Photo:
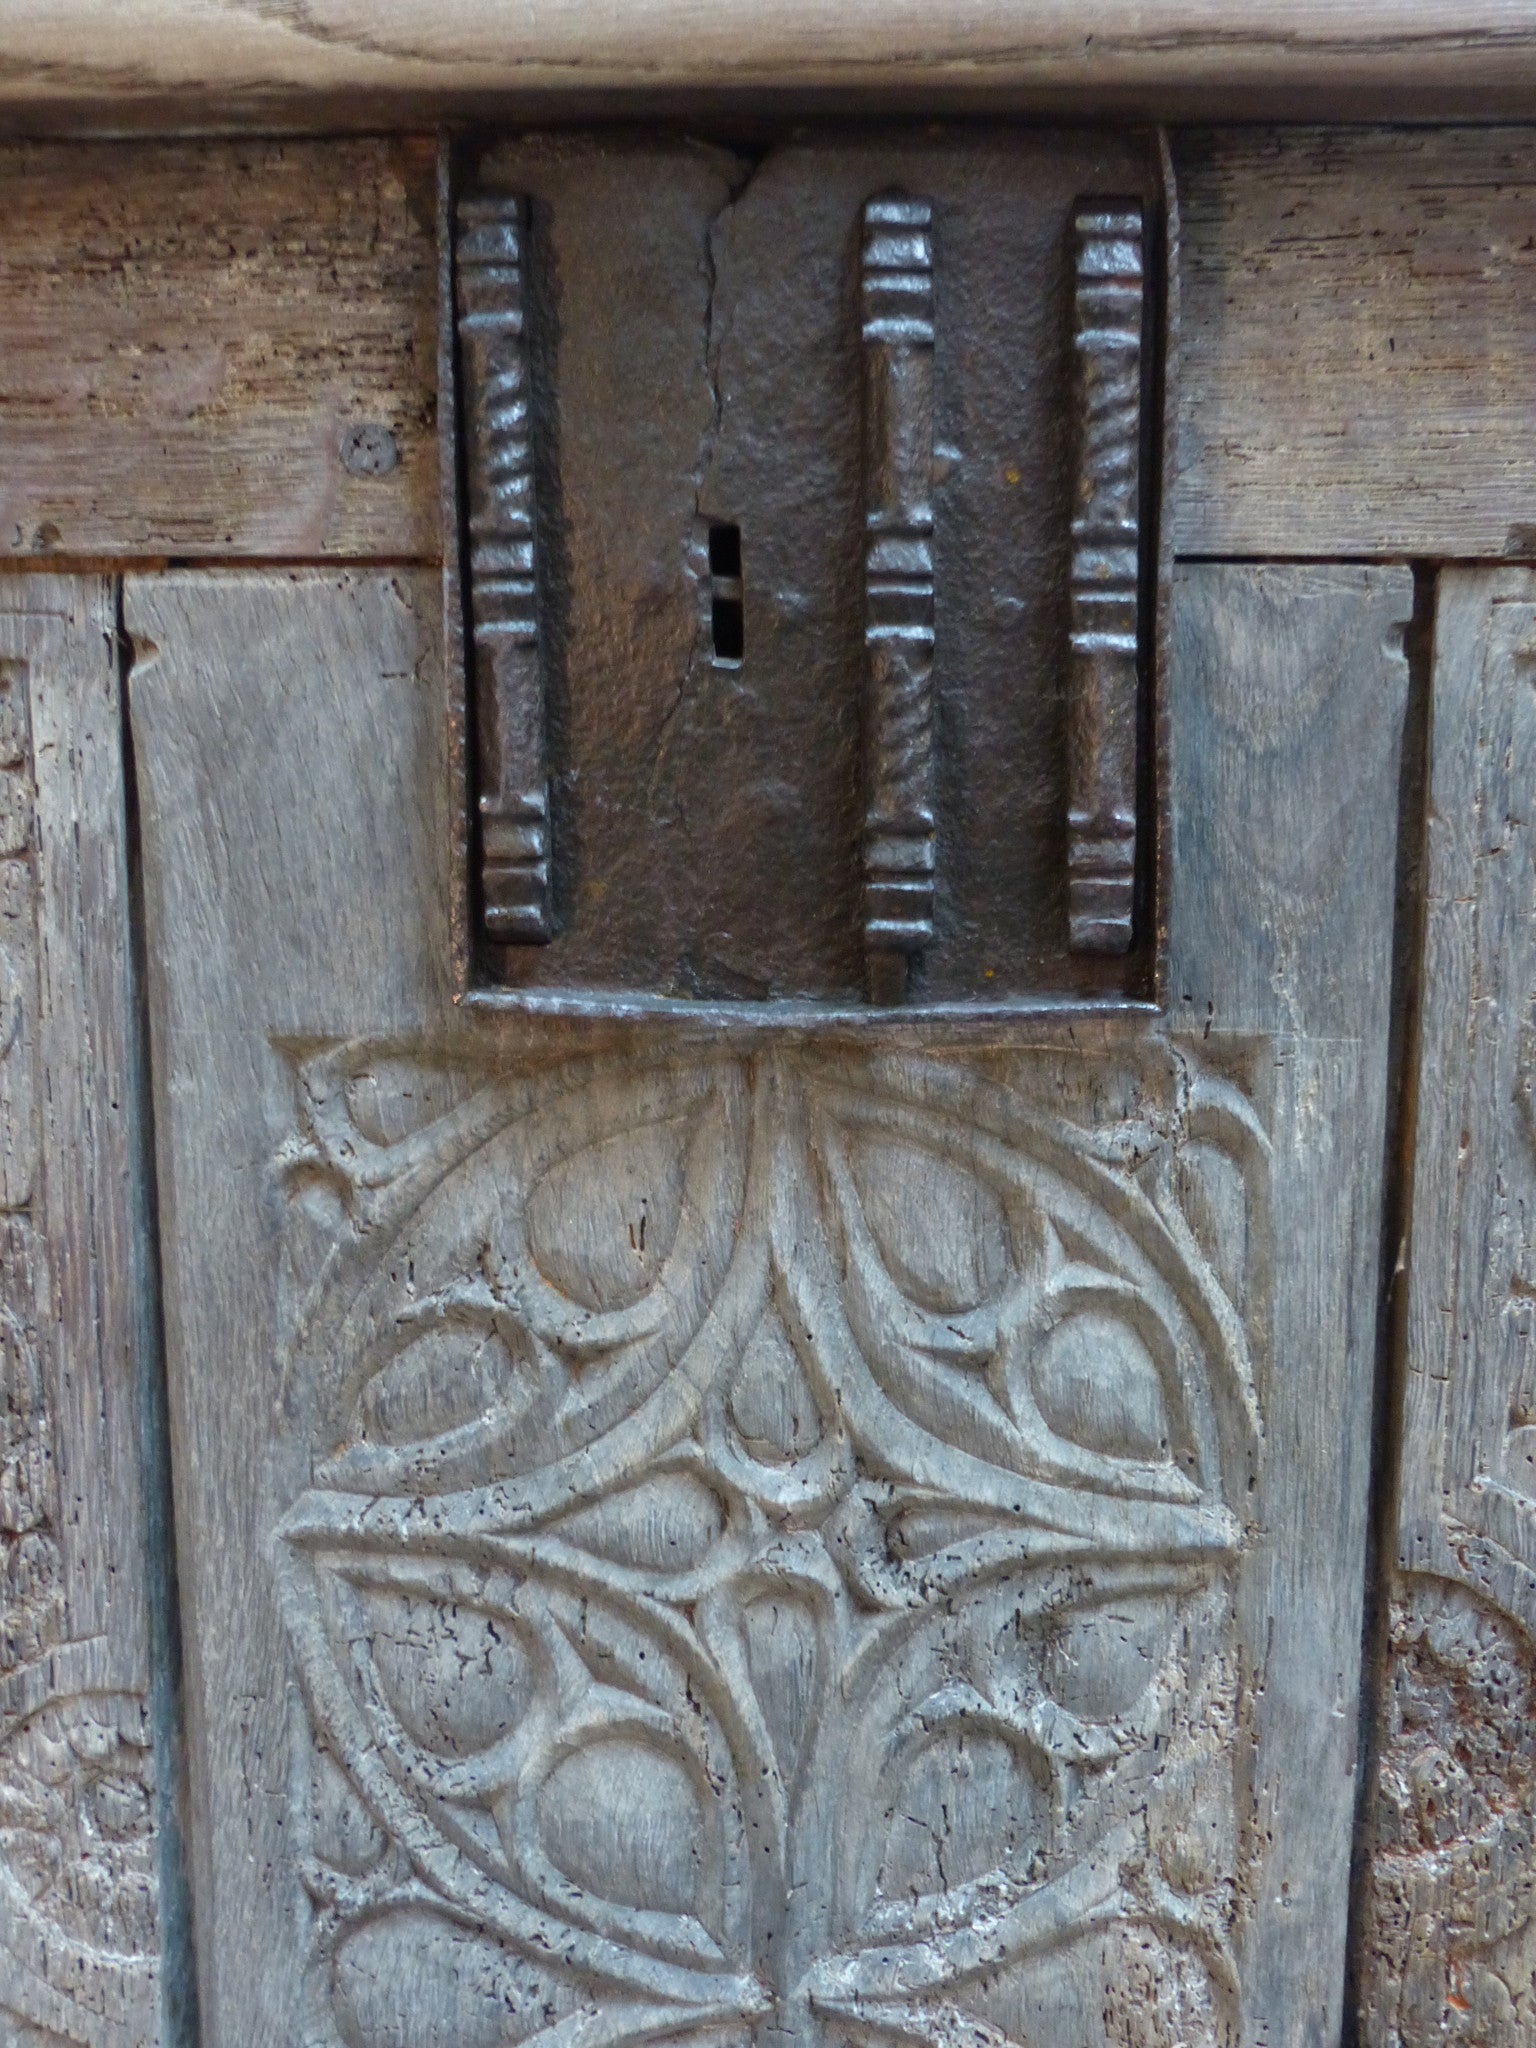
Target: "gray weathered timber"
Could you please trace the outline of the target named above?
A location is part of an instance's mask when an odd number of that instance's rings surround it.
[[[203,2010],[210,2048],[278,2041],[425,2048],[776,2036],[1163,2048],[1325,2040],[1338,2024],[1360,1594],[1406,574],[1205,569],[1182,577],[1174,617],[1176,1014],[1040,1013],[968,1052],[902,1020],[769,1037],[456,1011],[448,990],[446,798],[435,592],[426,574],[164,576],[129,583],[173,1423],[184,1584]]]
[[[1262,1878],[1249,1895],[1240,1952],[1252,2015],[1289,2015],[1270,2039],[1333,2040],[1339,2033],[1356,1743],[1384,1133],[1399,750],[1407,681],[1403,636],[1412,611],[1407,570],[1198,565],[1176,569],[1167,701],[1173,786],[1169,1003],[1211,1049],[1259,1034],[1270,1074],[1273,1211],[1247,1239],[1250,1254],[1269,1249],[1275,1276],[1268,1368],[1258,1393],[1265,1424],[1267,1507],[1239,1592],[1239,1636],[1266,1654],[1244,1670],[1244,1821],[1270,1843]]]
[[[206,2041],[301,2042],[302,1850],[289,1847],[290,1719],[297,1707],[273,1604],[263,1461],[279,1419],[281,1298],[307,1278],[280,1270],[274,1231],[289,1201],[276,1153],[293,1123],[293,1061],[307,1044],[351,1037],[364,1017],[417,1037],[448,1013],[443,719],[436,656],[439,615],[431,574],[186,575],[129,582],[124,603],[133,661],[129,688],[144,810],[146,919],[168,1353],[188,1704],[191,1863]],[[328,1214],[341,1183],[323,1170],[292,1183],[298,1208]]]
[[[142,2048],[159,2039],[155,1773],[148,1708],[148,1629],[139,1448],[140,1363],[128,1042],[128,913],[115,596],[105,579],[35,576],[0,582],[0,2042]]]
[[[1361,1962],[1362,2033],[1371,2048],[1428,2048],[1472,2042],[1519,2048],[1536,2037],[1536,1379],[1532,1349],[1536,1265],[1536,899],[1531,870],[1536,847],[1536,575],[1520,569],[1444,571],[1436,611],[1426,896],[1403,1417],[1398,1475],[1397,1573],[1393,1584]]]
[[[1183,211],[1182,326],[1177,475],[1172,487],[1175,550],[1203,555],[1527,556],[1536,551],[1536,466],[1529,426],[1536,400],[1536,255],[1527,228],[1536,194],[1536,128],[1497,129],[1229,129],[1178,136],[1175,150]]]
[[[435,445],[435,269],[430,138],[398,141],[10,145],[0,148],[0,326],[0,556],[298,556],[436,557],[440,550]]]

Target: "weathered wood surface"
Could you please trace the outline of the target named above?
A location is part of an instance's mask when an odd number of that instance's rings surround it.
[[[0,551],[25,557],[348,556],[436,558],[439,548],[435,435],[435,252],[431,142],[334,142],[12,146],[0,150],[0,528]]]
[[[1529,556],[1536,551],[1536,463],[1529,423],[1536,412],[1536,251],[1528,227],[1536,197],[1536,129],[1380,130],[1231,130],[1178,137],[1183,249],[1177,471],[1173,492],[1175,548],[1183,555]]]
[[[1436,620],[1426,897],[1403,1418],[1398,1473],[1398,1546],[1373,1807],[1371,1880],[1362,1932],[1362,2038],[1373,2048],[1434,2048],[1450,2042],[1520,2048],[1536,2036],[1536,1419],[1532,1305],[1536,1298],[1536,827],[1536,575],[1520,569],[1448,570],[1440,578]]]
[[[68,2040],[100,2048],[141,2048],[159,2038],[155,1773],[148,1707],[148,1630],[139,1448],[142,1388],[128,1029],[128,915],[115,593],[104,579],[24,577],[0,581],[0,2040],[27,2048]]]
[[[300,2000],[308,1943],[301,1875],[309,1852],[290,1823],[290,1722],[302,1713],[272,1598],[270,1479],[262,1468],[280,1415],[284,1296],[307,1277],[280,1273],[275,1229],[291,1202],[328,1218],[348,1195],[321,1162],[286,1179],[280,1153],[294,1126],[294,1059],[305,1044],[347,1039],[368,1023],[418,1035],[447,1010],[445,733],[435,653],[440,627],[432,574],[203,574],[128,581],[124,612],[133,652],[130,692],[145,838],[145,889],[167,1352],[182,1595],[191,1805],[189,1840],[205,2042],[267,2044],[306,2039]],[[372,1824],[339,1801],[334,1823],[368,1868]],[[384,1116],[416,1113],[391,1097]],[[435,1105],[429,1080],[419,1110]]]
[[[578,0],[529,0],[512,26],[494,0],[463,0],[448,10],[415,0],[131,0],[113,10],[109,37],[89,0],[23,0],[9,9],[0,97],[22,108],[53,101],[124,104],[150,99],[195,119],[213,104],[267,113],[301,93],[345,94],[353,123],[376,119],[379,93],[410,94],[449,107],[513,89],[544,88],[568,95],[600,86],[849,85],[1006,90],[1037,106],[1071,96],[1137,106],[1193,103],[1229,116],[1243,106],[1352,106],[1357,114],[1501,107],[1536,98],[1536,33],[1523,0],[1477,0],[1450,19],[1426,0],[1362,0],[1346,12],[1317,0],[1286,0],[1256,16],[1232,0],[1101,0],[1089,25],[1071,0],[937,7],[922,0],[794,0],[766,12],[744,0],[650,0],[594,13]]]
[[[1340,2026],[1351,1826],[1356,1796],[1356,1735],[1385,1115],[1399,756],[1407,686],[1404,634],[1412,612],[1412,581],[1405,570],[1204,565],[1176,569],[1167,686],[1172,788],[1169,1008],[1199,1031],[1204,1052],[1257,1037],[1271,1090],[1272,1208],[1237,1242],[1274,1263],[1272,1320],[1258,1396],[1265,1432],[1263,1514],[1239,1585],[1238,1634],[1245,1646],[1240,1772],[1245,1823],[1265,1844],[1262,1873],[1245,1900],[1241,1954],[1249,2023],[1271,2039],[1337,2040]]]
[[[0,321],[0,548],[24,556],[436,559],[441,544],[433,463],[435,274],[428,141],[13,146],[0,151]],[[1536,260],[1525,227],[1536,199],[1536,130],[1228,130],[1176,138],[1184,212],[1178,469],[1171,505],[1177,547],[1185,554],[1503,556],[1536,552],[1536,458],[1526,425],[1536,404]]]
[[[764,2020],[806,2046],[862,2028],[882,2037],[1148,2048],[1316,2042],[1337,2030],[1348,1848],[1407,575],[1195,568],[1177,588],[1174,1023],[1105,1014],[1022,1021],[985,1055],[919,1051],[915,1030],[755,1040],[454,1011],[447,986],[445,773],[428,575],[171,575],[128,584],[188,1672],[204,2020],[210,2048],[339,2038],[350,2048],[718,2037]]]

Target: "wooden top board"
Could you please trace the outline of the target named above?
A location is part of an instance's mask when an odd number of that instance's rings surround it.
[[[1128,105],[1158,113],[1312,112],[1510,112],[1536,105],[1536,18],[1526,0],[1473,0],[1452,12],[1423,0],[1287,0],[1259,11],[1228,0],[1102,0],[1088,13],[1074,0],[939,0],[784,0],[769,9],[749,0],[631,0],[599,11],[579,0],[529,0],[513,12],[494,0],[195,0],[21,0],[8,8],[0,96],[18,110],[156,107],[189,123],[212,106],[239,116],[325,94],[357,125],[378,123],[381,93],[446,110],[518,90],[571,98],[596,91],[654,92],[666,88],[885,88],[1009,95],[1016,105]]]

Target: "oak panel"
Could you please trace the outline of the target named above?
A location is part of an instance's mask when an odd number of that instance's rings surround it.
[[[730,1030],[457,1010],[449,988],[435,593],[427,574],[235,573],[132,578],[125,594],[140,786],[206,2038],[218,2048],[296,2037],[461,2048],[506,2037],[707,2039],[765,2021],[809,2047],[858,2027],[927,2040],[1302,2044],[1337,2031],[1349,1838],[1403,658],[1405,572],[1200,569],[1174,592],[1175,1015],[1056,1010],[992,1025],[984,1048],[883,1018],[870,1028]]]
[[[0,550],[17,556],[435,556],[439,548],[435,443],[435,254],[430,143],[337,142],[17,145],[0,150],[0,329]]]
[[[1407,682],[1404,634],[1412,611],[1412,579],[1404,569],[1208,564],[1175,569],[1168,673],[1171,787],[1169,1004],[1208,1048],[1260,1033],[1274,1094],[1270,1122],[1272,1210],[1243,1240],[1251,1256],[1268,1240],[1275,1258],[1269,1374],[1259,1387],[1265,1432],[1265,1503],[1237,1600],[1242,1640],[1266,1645],[1262,1663],[1248,1667],[1245,1794],[1259,1827],[1275,1830],[1248,1908],[1243,1965],[1247,2024],[1276,2021],[1273,2039],[1337,2039],[1341,2019],[1350,1838],[1356,1795],[1358,1692],[1377,1306],[1399,765]],[[1286,2032],[1299,2014],[1311,2015],[1300,2036]]]
[[[1178,434],[1172,495],[1175,549],[1184,555],[1516,557],[1536,552],[1536,459],[1528,426],[1536,408],[1536,248],[1528,229],[1536,194],[1536,129],[1411,130],[1229,129],[1179,137],[1176,150],[1183,216]]]

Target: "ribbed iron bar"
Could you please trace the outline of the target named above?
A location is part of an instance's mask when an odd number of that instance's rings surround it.
[[[1144,281],[1144,219],[1139,206],[1098,200],[1079,202],[1074,215],[1075,275],[1074,373],[1078,450],[1072,538],[1070,601],[1068,881],[1069,943],[1075,953],[1123,955],[1132,944],[1137,826],[1137,750],[1139,654],[1140,466]]]
[[[932,477],[934,324],[932,210],[929,202],[897,193],[870,198],[864,209],[862,273],[864,388],[863,447],[866,527],[863,902],[864,941],[871,1000],[894,1003],[904,999],[910,961],[933,940],[936,827],[932,687],[934,608]]]
[[[538,641],[529,360],[525,316],[526,200],[516,195],[467,195],[456,209],[455,282],[467,494],[469,604],[476,719],[475,752],[483,935],[492,943],[541,943],[551,938],[549,797],[544,693]]]

